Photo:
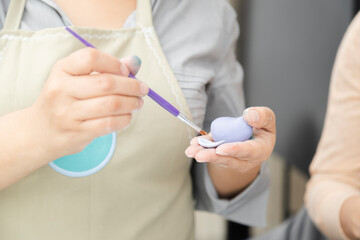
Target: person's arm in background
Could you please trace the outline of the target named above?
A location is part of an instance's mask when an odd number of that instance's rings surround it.
[[[350,26],[339,48],[333,71],[326,119],[322,136],[317,151],[310,168],[311,178],[307,186],[305,198],[306,206],[311,217],[321,231],[330,239],[360,239],[360,36],[360,14],[358,14]]]

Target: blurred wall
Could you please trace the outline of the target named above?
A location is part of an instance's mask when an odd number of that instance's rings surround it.
[[[305,172],[314,154],[322,129],[325,114],[330,75],[337,48],[346,29],[354,14],[354,0],[348,0],[248,0],[241,0],[237,2],[241,27],[241,36],[238,50],[240,60],[245,70],[245,88],[248,106],[259,105],[265,105],[270,107],[277,113],[277,124],[278,138],[275,150],[281,154],[287,161],[295,165]]]

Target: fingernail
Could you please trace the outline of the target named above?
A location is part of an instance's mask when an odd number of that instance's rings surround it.
[[[146,84],[142,82],[140,84],[140,94],[143,96],[147,95],[149,90]]]
[[[121,62],[120,69],[121,73],[123,76],[127,76],[128,74],[128,70],[126,66],[122,63]]]
[[[132,59],[133,65],[139,68],[140,68],[141,64],[141,60],[138,56],[134,55],[133,54]]]
[[[229,156],[229,153],[224,152],[220,151],[216,151],[217,156],[218,155],[225,156]]]
[[[193,158],[194,157],[193,154],[191,154],[186,151],[185,150],[185,155],[190,158]]]
[[[244,117],[247,122],[252,123],[258,122],[260,119],[259,113],[257,111],[250,109],[246,109],[244,113]]]
[[[133,71],[134,75],[136,75],[140,68],[141,64],[141,60],[138,56],[134,55],[133,57],[132,55],[132,60],[131,62],[133,67]]]

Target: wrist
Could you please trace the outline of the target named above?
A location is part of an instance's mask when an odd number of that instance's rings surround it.
[[[37,126],[33,121],[32,116],[28,109],[23,109],[0,117],[0,142],[2,149],[0,152],[0,190],[1,190],[13,184],[49,162],[49,157],[40,146],[38,141],[41,137],[41,134],[37,134]]]
[[[239,172],[233,169],[220,166],[217,164],[212,163],[208,163],[207,165],[210,176],[216,190],[220,198],[224,198],[229,199],[237,195],[246,189],[255,179],[258,175],[260,171],[261,164],[252,168],[245,172]]]
[[[54,158],[53,154],[49,151],[47,151],[46,142],[50,142],[49,141],[46,136],[47,132],[44,128],[43,124],[38,118],[36,110],[32,107],[28,107],[30,108],[23,109],[16,112],[12,113],[11,119],[15,125],[10,129],[16,129],[16,133],[14,135],[19,143],[18,145],[20,154],[22,154],[21,158],[30,160],[33,164],[34,168],[36,169],[50,162]]]

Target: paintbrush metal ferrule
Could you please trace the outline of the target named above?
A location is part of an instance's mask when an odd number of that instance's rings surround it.
[[[203,130],[202,130],[198,133],[201,135],[207,135],[208,133]]]
[[[202,135],[206,135],[207,133],[195,124],[185,116],[184,115],[180,113],[177,117],[179,119],[183,122],[187,124],[189,126],[194,129],[194,130]]]

